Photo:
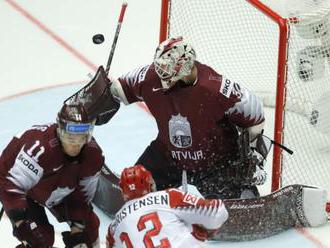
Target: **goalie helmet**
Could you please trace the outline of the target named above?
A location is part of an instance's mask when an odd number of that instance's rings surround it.
[[[89,120],[87,113],[84,107],[80,104],[66,104],[65,102],[61,109],[58,113],[57,118],[58,130],[57,128],[58,135],[61,141],[65,143],[82,145],[87,143],[91,140],[92,136],[93,128],[94,128],[95,120],[93,121]]]
[[[186,76],[190,75],[192,71],[196,57],[195,51],[189,44],[184,41],[182,37],[168,39],[163,42],[157,47],[154,57],[154,62],[155,70],[159,77],[160,77],[163,88],[167,89],[171,87],[179,80]]]
[[[131,167],[127,168],[124,169],[121,175],[119,185],[122,191],[123,196],[126,201],[140,197],[151,192],[156,191],[156,186],[153,178],[150,172],[143,167],[145,166],[140,165],[136,165]]]

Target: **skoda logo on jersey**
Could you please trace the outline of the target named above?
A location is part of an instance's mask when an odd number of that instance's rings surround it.
[[[172,116],[169,122],[169,136],[171,144],[178,148],[184,148],[188,147],[192,145],[192,138],[190,124],[187,119],[187,118],[182,116],[179,114],[175,116],[172,115]]]

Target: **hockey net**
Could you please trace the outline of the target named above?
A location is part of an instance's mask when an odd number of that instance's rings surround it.
[[[267,110],[266,130],[270,130],[266,135],[290,148],[295,152],[292,156],[275,146],[273,150],[273,157],[269,159],[273,169],[272,176],[272,190],[295,183],[318,186],[330,191],[330,72],[329,68],[330,48],[330,0],[232,0],[228,1],[210,0],[163,0],[160,36],[160,41],[173,36],[182,36],[192,44],[196,51],[198,60],[211,66],[221,74],[247,87],[253,91],[262,99]]]

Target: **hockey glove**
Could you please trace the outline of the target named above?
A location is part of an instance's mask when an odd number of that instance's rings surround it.
[[[197,239],[204,242],[206,240],[210,239],[216,235],[220,230],[220,229],[211,230],[207,229],[202,226],[197,224],[193,224],[192,226],[192,230],[191,234]]]
[[[62,232],[62,237],[66,248],[87,248],[91,247],[87,245],[87,240],[86,240],[84,232],[80,232],[72,234],[71,233],[70,231],[64,231],[66,232]]]
[[[52,244],[48,244],[47,235],[47,230],[41,226],[38,225],[33,221],[27,219],[22,222],[18,227],[14,227],[13,233],[15,237],[21,241],[22,243],[27,244],[26,247],[30,246],[34,248],[47,248],[52,246]]]
[[[266,160],[266,158],[271,148],[271,142],[269,138],[261,134],[260,135],[259,134],[253,143],[252,141],[250,160],[250,165],[254,170],[252,182],[252,184],[257,185],[263,185],[265,182],[267,178],[267,173],[264,169],[264,164]]]

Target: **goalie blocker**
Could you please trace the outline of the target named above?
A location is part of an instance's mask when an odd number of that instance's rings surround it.
[[[327,222],[326,203],[326,191],[318,188],[301,185],[291,185],[263,197],[248,199],[232,199],[224,200],[224,202],[229,214],[229,218],[226,223],[222,226],[219,233],[212,239],[219,240],[241,241],[259,239],[274,235],[293,227],[313,227],[322,225]],[[112,218],[124,203],[119,186],[119,178],[104,165],[102,172],[97,191],[92,202]]]

